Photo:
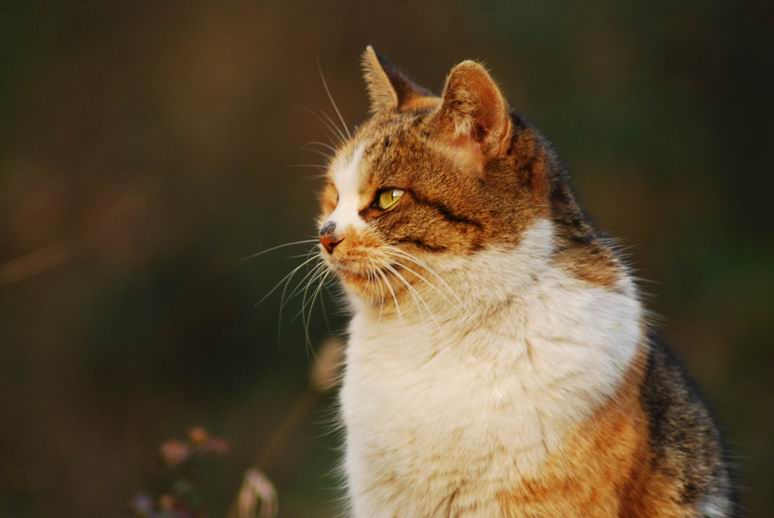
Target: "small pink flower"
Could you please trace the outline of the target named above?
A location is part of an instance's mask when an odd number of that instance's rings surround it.
[[[197,426],[189,430],[188,434],[190,442],[195,445],[202,445],[206,443],[209,437],[208,433],[202,426]]]
[[[163,464],[168,467],[173,467],[178,465],[187,460],[190,454],[190,449],[188,444],[176,439],[171,439],[162,444],[159,451]]]

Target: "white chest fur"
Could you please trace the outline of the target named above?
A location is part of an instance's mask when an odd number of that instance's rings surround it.
[[[351,324],[341,403],[346,432],[346,469],[353,512],[356,517],[456,515],[499,516],[496,495],[537,472],[546,456],[556,451],[565,433],[614,393],[634,355],[640,339],[641,308],[629,287],[617,293],[576,280],[546,261],[552,246],[551,224],[543,220],[530,230],[515,251],[485,251],[439,269],[467,304],[439,316],[440,324],[425,317],[420,306],[404,306],[402,321],[365,308],[357,310]]]

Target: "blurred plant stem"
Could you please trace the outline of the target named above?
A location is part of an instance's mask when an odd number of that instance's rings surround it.
[[[309,388],[297,398],[295,402],[283,419],[278,427],[267,442],[259,455],[256,466],[268,471],[273,465],[277,458],[281,454],[299,425],[315,406],[320,396],[319,392]]]
[[[344,344],[336,338],[329,338],[320,347],[311,369],[309,377],[309,387],[297,398],[259,454],[255,466],[247,470],[240,489],[229,513],[229,518],[273,518],[278,513],[278,502],[276,490],[270,480],[265,474],[280,456],[300,424],[315,406],[322,394],[338,384],[343,361]]]

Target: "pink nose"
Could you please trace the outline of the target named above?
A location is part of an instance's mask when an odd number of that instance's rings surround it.
[[[335,248],[344,238],[338,238],[333,234],[327,233],[320,236],[320,243],[326,250],[330,254],[332,254]]]

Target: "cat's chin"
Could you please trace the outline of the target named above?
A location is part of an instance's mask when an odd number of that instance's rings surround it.
[[[358,286],[370,284],[371,280],[366,273],[359,272],[347,269],[338,269],[336,272],[345,284],[353,284]]]
[[[335,271],[343,285],[349,293],[369,305],[375,306],[379,305],[383,302],[384,288],[380,289],[378,283],[374,282],[374,277],[360,272],[344,269],[340,269]]]
[[[371,291],[372,279],[366,272],[358,270],[341,265],[333,265],[329,264],[329,268],[339,279],[345,287],[355,292],[355,293],[365,295]]]

